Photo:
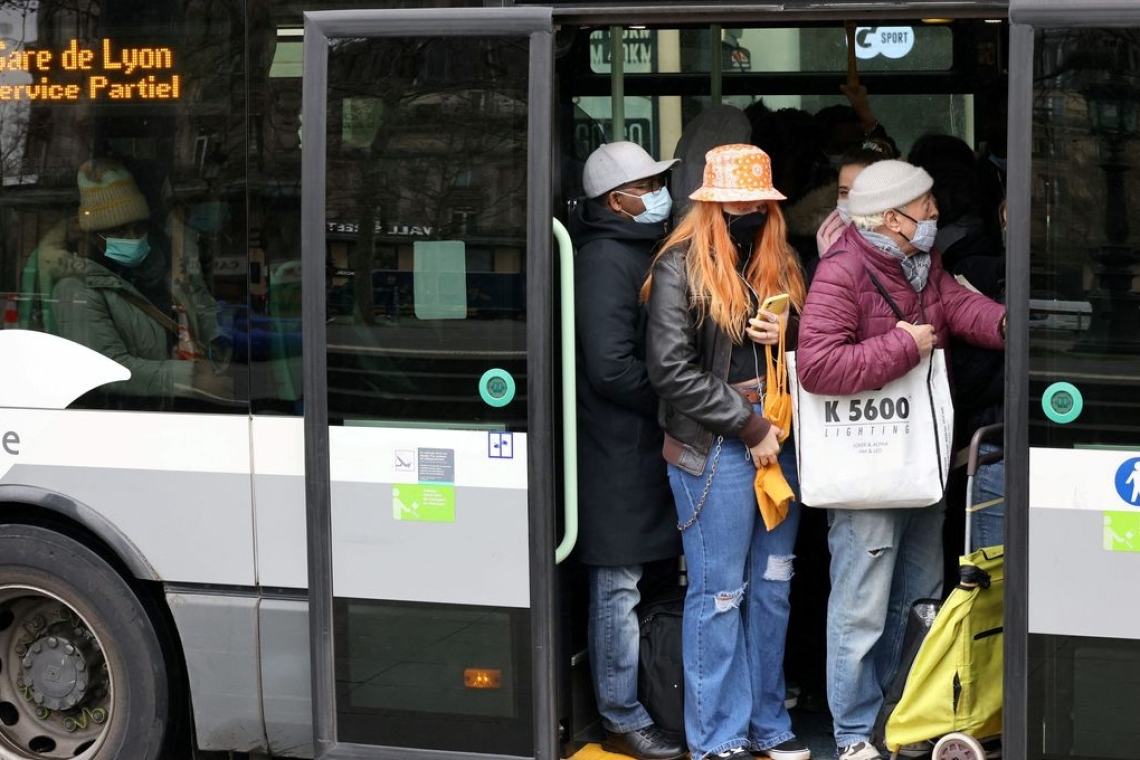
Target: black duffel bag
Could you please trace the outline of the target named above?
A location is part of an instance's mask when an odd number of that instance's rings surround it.
[[[655,724],[672,739],[684,742],[684,681],[682,651],[682,622],[685,588],[677,585],[642,603],[638,608],[640,632],[638,688],[638,698],[653,719]]]

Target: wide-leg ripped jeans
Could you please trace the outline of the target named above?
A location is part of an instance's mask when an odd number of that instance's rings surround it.
[[[786,707],[783,665],[789,610],[789,595],[794,545],[800,517],[799,504],[793,501],[786,519],[770,532],[759,514],[754,488],[755,468],[747,448],[739,439],[724,438],[718,459],[711,451],[704,473],[696,477],[670,465],[669,476],[681,524],[689,521],[706,488],[715,459],[716,469],[698,518],[682,535],[689,576],[683,624],[686,735],[693,760],[732,748],[767,749],[794,737]],[[798,492],[794,447],[788,442],[779,457],[782,469],[794,491]]]
[[[920,598],[940,598],[943,576],[942,526],[945,506],[941,503],[927,507],[911,509],[830,510],[828,540],[831,553],[830,575],[832,587],[828,603],[827,626],[827,691],[834,724],[834,736],[838,748],[872,739],[873,728],[885,694],[898,670],[909,608]]]

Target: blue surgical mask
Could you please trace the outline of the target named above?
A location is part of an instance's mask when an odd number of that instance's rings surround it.
[[[844,224],[851,224],[851,217],[848,208],[848,199],[841,199],[837,200],[836,207],[840,217]]]
[[[148,237],[145,235],[139,239],[119,238],[104,238],[106,245],[104,255],[109,259],[127,268],[135,268],[145,260],[150,251]]]
[[[635,222],[648,224],[664,222],[669,216],[672,205],[672,200],[667,188],[663,186],[657,190],[640,196],[622,191],[616,191],[622,194],[640,198],[645,208],[644,212],[632,217]]]
[[[900,210],[898,212],[916,224],[916,230],[913,237],[909,238],[910,245],[923,252],[928,252],[933,248],[938,229],[937,228],[937,221],[929,219],[920,221],[914,219]]]

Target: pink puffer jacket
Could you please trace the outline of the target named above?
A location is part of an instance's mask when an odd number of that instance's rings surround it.
[[[914,339],[904,330],[895,326],[898,319],[867,273],[872,270],[909,322],[934,325],[937,336],[936,348],[948,348],[950,335],[972,344],[1000,350],[1005,345],[1000,326],[1005,312],[1004,306],[961,285],[942,267],[940,254],[933,252],[928,283],[917,295],[904,276],[900,262],[873,248],[852,225],[828,252],[816,270],[802,315],[797,354],[797,371],[803,387],[810,392],[847,395],[877,388],[898,378],[919,364],[919,355]]]

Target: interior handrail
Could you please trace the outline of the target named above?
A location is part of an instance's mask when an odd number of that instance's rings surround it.
[[[557,218],[553,218],[553,233],[558,245],[560,265],[562,392],[562,423],[564,535],[555,552],[555,563],[560,563],[570,555],[576,543],[578,535],[578,484],[575,349],[576,345],[575,324],[574,262],[573,246],[568,232],[565,227]]]

